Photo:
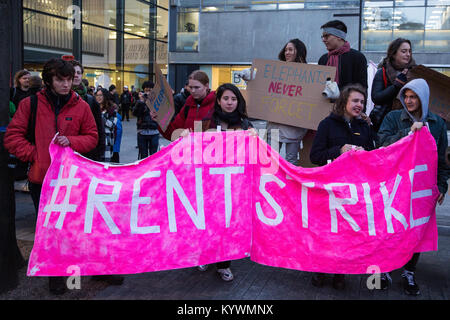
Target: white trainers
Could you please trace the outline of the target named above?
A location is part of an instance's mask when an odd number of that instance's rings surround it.
[[[208,265],[201,265],[197,267],[198,270],[202,272],[204,272],[208,269]]]
[[[230,269],[231,268],[226,268],[224,269],[217,269],[217,272],[224,281],[232,281],[234,278],[233,274]]]

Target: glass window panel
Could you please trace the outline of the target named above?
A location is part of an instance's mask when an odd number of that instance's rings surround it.
[[[434,30],[449,29],[450,25],[450,7],[428,7],[426,13],[426,19],[425,28],[430,30]]]
[[[161,42],[157,41],[156,44],[156,61],[158,66],[162,72],[163,74],[167,74],[168,62],[168,44],[166,43]]]
[[[84,66],[89,67],[108,69],[116,69],[116,40],[117,36],[116,32],[93,26],[83,25],[83,55],[82,60]]]
[[[156,26],[157,34],[156,38],[159,40],[168,41],[168,11],[160,8],[157,8],[157,22]]]
[[[448,52],[448,48],[450,48],[450,7],[428,7],[427,10],[425,30],[425,35],[424,46],[428,52]]]
[[[286,4],[280,3],[279,6],[279,10],[285,10],[298,9],[302,9],[306,6],[305,5],[304,3],[296,3]]]
[[[364,13],[363,23],[362,42],[361,46],[363,51],[380,51],[385,52],[389,44],[392,40],[392,26],[393,8],[377,8],[372,7],[368,8],[365,8]]]
[[[174,0],[173,2],[175,6],[179,7],[180,8],[199,8],[200,6],[201,0]]]
[[[60,16],[67,17],[72,14],[72,11],[67,12],[68,8],[72,5],[72,0],[60,0],[56,1],[40,0],[23,0],[23,7],[45,12],[48,13]]]
[[[363,30],[392,30],[393,17],[394,15],[393,8],[365,8],[363,15]]]
[[[199,15],[198,11],[194,12],[188,11],[184,12],[185,9],[179,8],[177,26],[176,50],[183,51],[198,51],[198,44],[199,40],[198,35]]]
[[[393,1],[364,1],[364,7],[376,7],[374,8],[383,7],[393,7]]]
[[[423,30],[424,28],[425,8],[423,7],[408,8],[406,7],[398,8],[394,9],[393,23],[392,24],[395,31],[397,29],[402,30]]]
[[[425,4],[425,0],[396,0],[395,2],[396,6],[424,6]]]
[[[24,8],[23,18],[24,40],[24,45],[29,45],[38,46],[63,50],[72,50],[72,44],[73,34],[72,29],[67,26],[67,19],[57,18],[29,11]]]
[[[116,0],[83,0],[82,4],[83,8],[83,17],[82,15],[83,22],[87,22],[98,25],[110,28],[117,29],[116,20]]]
[[[429,6],[433,5],[440,6],[446,6],[450,5],[450,0],[428,0],[428,2],[427,2]]]
[[[167,9],[169,8],[169,0],[157,0],[157,5],[163,7]]]
[[[154,40],[146,38],[124,38],[124,70],[127,70],[137,72],[149,72],[148,69],[149,62],[155,60],[153,59],[154,45]],[[150,60],[150,55],[152,57]]]
[[[151,27],[150,14],[155,15],[156,8],[152,7],[147,4],[142,3],[135,0],[125,1],[125,16],[124,31],[130,33],[136,34],[142,36],[148,37],[151,36],[150,31]]]

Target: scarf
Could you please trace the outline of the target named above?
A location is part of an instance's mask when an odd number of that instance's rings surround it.
[[[337,49],[328,52],[328,59],[326,65],[328,66],[332,66],[336,67],[336,72],[335,81],[338,85],[339,83],[339,71],[340,73],[339,66],[339,56],[345,53],[350,51],[350,46],[349,42],[346,41],[343,46]]]
[[[87,89],[82,82],[80,85],[76,87],[73,87],[73,90],[81,97],[86,101],[87,99]]]
[[[241,124],[241,117],[237,109],[230,113],[224,112],[221,110],[215,110],[214,114],[215,118],[228,124],[229,127],[237,126]]]
[[[390,83],[393,84],[399,73],[400,74],[405,68],[409,69],[415,66],[416,66],[415,60],[411,59],[409,63],[405,66],[399,66],[394,63],[396,62],[390,62],[389,59],[384,59],[382,66],[385,67],[387,77],[388,77]],[[411,76],[408,71],[407,76],[407,82],[411,81]]]

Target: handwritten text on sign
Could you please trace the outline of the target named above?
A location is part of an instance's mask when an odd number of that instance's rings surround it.
[[[321,96],[327,78],[334,79],[335,69],[334,67],[312,65],[301,63],[289,63],[281,61],[263,60],[256,59],[253,63],[253,67],[257,70],[255,79],[249,82],[247,88],[248,112],[251,117],[262,119],[274,122],[312,129],[316,129],[318,124],[323,118],[327,116],[331,109],[331,103]]]
[[[126,274],[189,267],[250,256],[253,261],[271,266],[330,273],[365,273],[369,265],[378,265],[382,273],[401,267],[410,259],[412,252],[437,250],[437,234],[435,216],[435,205],[438,192],[436,185],[436,149],[431,136],[426,128],[389,147],[370,152],[354,151],[345,154],[325,167],[304,169],[290,165],[276,154],[261,140],[242,131],[234,136],[245,142],[243,149],[227,143],[227,133],[196,133],[172,144],[156,154],[135,164],[112,166],[87,160],[68,149],[51,144],[52,163],[43,184],[34,248],[30,257],[28,274],[41,276],[64,275],[69,265],[79,266],[81,275],[104,274]],[[181,152],[192,156],[188,164],[179,162]],[[261,164],[260,157],[265,153],[271,163]],[[256,164],[251,159],[250,154],[259,155]],[[237,157],[238,150],[245,155],[244,159]],[[194,161],[200,149],[203,156]],[[234,163],[225,160],[233,154]],[[412,155],[411,150],[422,150]]]

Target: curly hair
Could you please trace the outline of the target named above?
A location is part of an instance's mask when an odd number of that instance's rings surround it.
[[[341,91],[339,97],[334,104],[332,109],[332,113],[342,116],[345,114],[345,110],[350,94],[355,91],[361,93],[364,97],[364,101],[368,100],[367,99],[367,93],[364,87],[357,83],[355,84],[349,84],[344,87]]]

